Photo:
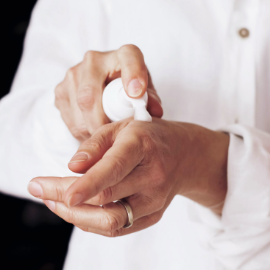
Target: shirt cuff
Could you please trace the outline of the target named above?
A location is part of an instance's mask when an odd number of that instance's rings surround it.
[[[253,128],[240,125],[231,125],[220,130],[230,135],[230,142],[228,156],[228,189],[222,214],[222,217],[217,216],[210,210],[198,205],[192,204],[189,211],[191,219],[199,224],[200,238],[205,247],[213,252],[217,263],[217,269],[243,269],[248,270],[261,269],[269,269],[270,261],[270,173],[270,135]]]

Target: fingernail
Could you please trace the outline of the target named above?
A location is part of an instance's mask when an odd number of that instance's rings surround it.
[[[89,158],[88,154],[87,154],[83,152],[78,152],[80,153],[75,154],[72,158],[69,163],[73,163],[84,162],[88,160]]]
[[[41,198],[43,196],[43,192],[42,188],[40,184],[36,182],[30,182],[28,185],[28,189],[29,193],[38,198]]]
[[[83,201],[83,195],[79,193],[75,193],[77,194],[70,195],[69,199],[68,200],[68,207],[70,207],[70,208],[79,204]]]
[[[44,200],[45,205],[52,211],[54,212],[55,208],[55,202],[53,201],[48,200]]]
[[[129,83],[128,88],[128,93],[130,97],[138,97],[142,92],[142,85],[139,81],[138,79],[134,79]]]

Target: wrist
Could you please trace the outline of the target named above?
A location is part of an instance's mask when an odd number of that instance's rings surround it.
[[[229,141],[229,136],[224,133],[210,130],[196,125],[182,123],[179,125],[182,140],[178,143],[182,145],[178,154],[183,155],[183,146],[186,150],[185,153],[185,161],[182,156],[178,158],[181,164],[179,164],[178,180],[180,184],[178,194],[186,197],[202,205],[211,209],[217,214],[221,214],[227,191],[227,164]],[[183,131],[185,135],[183,140]],[[183,170],[186,173],[183,175]]]

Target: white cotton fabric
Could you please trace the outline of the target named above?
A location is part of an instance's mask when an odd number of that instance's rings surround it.
[[[116,0],[40,0],[35,7],[26,39],[24,53],[10,94],[0,101],[0,191],[24,198],[34,199],[26,191],[28,182],[35,176],[68,176],[73,174],[67,169],[67,163],[76,150],[79,144],[70,134],[62,120],[59,112],[54,106],[54,88],[64,77],[67,70],[81,61],[86,50],[108,51],[116,49],[125,44],[134,44],[141,48],[159,94],[162,99],[165,119],[195,123],[209,128],[222,130],[230,135],[230,142],[228,162],[228,191],[222,217],[215,216],[212,212],[180,196],[176,197],[166,211],[161,221],[153,227],[131,235],[112,239],[74,229],[71,239],[64,270],[113,269],[154,269],[221,270],[225,269],[270,270],[270,66],[270,0],[188,0],[138,0],[134,1]],[[247,28],[251,34],[244,39],[238,33],[241,28]]]

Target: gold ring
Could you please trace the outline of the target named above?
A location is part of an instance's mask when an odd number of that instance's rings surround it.
[[[128,216],[128,220],[127,224],[122,227],[125,228],[130,228],[133,224],[133,214],[132,209],[128,203],[122,199],[115,201],[118,202],[123,205],[126,211]]]

